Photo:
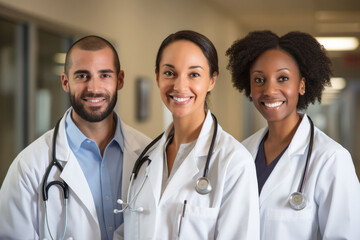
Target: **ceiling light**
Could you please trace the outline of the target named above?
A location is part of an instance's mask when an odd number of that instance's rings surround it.
[[[316,28],[319,32],[324,33],[356,33],[360,32],[360,23],[318,23],[317,25],[316,23]]]
[[[360,11],[357,10],[355,10],[359,8],[355,8],[351,11],[343,11],[339,10],[331,11],[316,11],[315,14],[315,19],[319,21],[340,21],[344,22],[353,21],[359,21],[360,17]]]
[[[63,64],[65,63],[66,53],[56,53],[53,58],[53,59],[56,63]]]
[[[344,89],[346,85],[346,80],[343,78],[331,78],[331,84],[333,89],[340,90]]]
[[[326,50],[331,51],[349,51],[354,50],[358,47],[359,43],[358,39],[355,37],[316,37],[316,38],[319,42],[321,44],[325,47]]]

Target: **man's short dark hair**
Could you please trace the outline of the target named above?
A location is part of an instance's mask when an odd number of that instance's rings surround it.
[[[120,67],[120,62],[117,51],[116,50],[110,42],[103,38],[98,36],[93,35],[89,35],[82,38],[78,40],[74,43],[72,45],[67,52],[66,57],[64,71],[67,76],[68,76],[69,70],[72,64],[71,59],[71,54],[73,49],[78,48],[82,50],[93,51],[95,51],[103,49],[107,47],[108,47],[113,51],[114,59],[114,64],[116,71],[117,74],[119,74],[121,68]]]

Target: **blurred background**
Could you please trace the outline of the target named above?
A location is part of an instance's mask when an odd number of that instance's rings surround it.
[[[310,107],[307,112],[313,119],[316,125],[351,152],[359,177],[360,163],[360,106],[360,57],[360,0],[352,0],[221,0],[64,0],[60,1],[38,0],[0,0],[0,106],[2,110],[0,117],[0,185],[11,162],[22,149],[46,131],[52,128],[70,105],[68,97],[62,89],[60,78],[63,68],[65,53],[72,42],[85,35],[92,34],[100,35],[114,43],[119,53],[122,68],[125,72],[125,86],[120,90],[116,110],[125,122],[153,138],[159,134],[171,122],[171,117],[162,103],[155,80],[154,67],[157,50],[164,38],[171,33],[185,29],[197,30],[211,39],[216,47],[219,55],[220,73],[216,86],[210,97],[210,108],[217,116],[220,123],[225,130],[241,141],[266,124],[249,101],[233,88],[230,75],[226,68],[228,59],[224,56],[226,49],[237,39],[245,36],[251,30],[271,30],[280,35],[296,30],[307,32],[317,37],[345,37],[349,45],[338,38],[335,39],[335,46],[325,45],[333,63],[334,77],[332,81],[333,87],[325,90],[322,103]]]

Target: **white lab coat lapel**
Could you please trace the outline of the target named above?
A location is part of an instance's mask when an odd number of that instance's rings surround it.
[[[284,153],[271,174],[265,183],[262,189],[260,196],[260,206],[274,190],[286,181],[292,181],[287,179],[289,177],[294,175],[290,174],[292,166],[291,158],[298,154],[304,154],[310,138],[310,125],[306,114],[304,114],[301,122],[288,148]],[[258,151],[259,145],[264,136],[268,132],[268,127],[266,127],[256,133],[247,144],[249,152],[250,152],[255,160]]]
[[[121,196],[122,194],[122,199],[126,199],[127,197],[127,191],[130,181],[130,179],[133,167],[136,161],[142,150],[142,147],[140,146],[138,141],[131,132],[129,128],[126,124],[121,121],[121,125],[124,138],[124,143],[123,162],[122,191]]]
[[[151,186],[153,195],[155,200],[155,202],[158,206],[160,200],[162,184],[163,170],[163,149],[165,145],[167,137],[168,136],[170,127],[168,129],[159,141],[159,142],[155,147],[154,149],[149,156],[149,157],[151,161],[148,178],[149,181]],[[146,164],[145,162],[144,165]]]
[[[209,147],[211,143],[213,131],[213,120],[210,111],[208,111],[207,115],[204,122],[198,138],[195,145],[193,149],[182,163],[179,168],[170,181],[167,186],[161,198],[160,202],[165,202],[175,194],[185,185],[190,181],[192,182],[194,181],[193,177],[199,173],[198,163],[198,159],[204,155],[204,161],[206,161],[206,155],[207,157]],[[218,127],[218,132],[220,131]],[[195,188],[195,182],[194,185]]]
[[[288,181],[287,178],[291,176],[290,173],[290,158],[289,147],[284,153],[273,170],[273,171],[268,178],[263,187],[260,196],[260,207],[262,204],[272,192],[282,184],[287,181]]]
[[[190,181],[193,181],[193,176],[197,174],[199,170],[196,163],[196,159],[197,157],[195,153],[194,148],[189,154],[185,160],[183,162],[166,187],[160,200],[161,203],[166,201],[170,198],[176,193],[178,193],[181,188]]]
[[[78,162],[76,158],[69,147],[66,135],[65,128],[65,122],[66,116],[70,111],[69,109],[63,117],[60,123],[58,135],[56,143],[57,149],[56,155],[58,160],[61,162],[66,162],[60,177],[68,184],[70,193],[68,194],[75,194],[80,200],[88,210],[93,218],[96,224],[98,224],[96,209],[93,200],[91,192],[86,179]]]

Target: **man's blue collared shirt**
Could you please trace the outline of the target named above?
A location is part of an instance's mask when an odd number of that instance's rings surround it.
[[[101,234],[101,239],[113,239],[113,232],[123,223],[123,218],[122,214],[114,214],[113,209],[118,208],[117,199],[121,198],[121,190],[123,162],[124,138],[122,133],[120,120],[114,112],[114,118],[116,122],[116,130],[113,138],[106,147],[102,157],[96,142],[88,138],[80,131],[71,118],[71,111],[66,118],[66,133],[70,148],[78,161],[85,176],[92,194],[98,218]]]

